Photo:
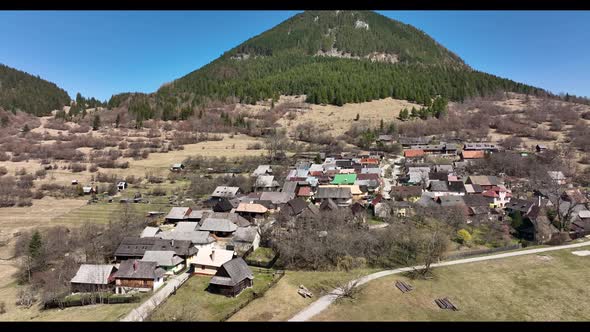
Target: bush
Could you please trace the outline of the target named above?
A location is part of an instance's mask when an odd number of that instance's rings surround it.
[[[98,166],[96,164],[92,164],[88,167],[88,171],[92,173],[97,172],[98,170]]]
[[[19,207],[23,207],[32,206],[33,204],[31,200],[29,199],[21,199],[17,201],[16,206]]]
[[[75,163],[71,163],[68,168],[73,172],[75,173],[80,172],[86,171],[87,168],[85,164]]]
[[[0,314],[2,314],[6,313],[6,306],[5,302],[1,301],[3,302],[0,302]]]
[[[46,176],[47,172],[43,167],[42,169],[40,169],[35,172],[35,176],[38,178],[44,178]]]
[[[44,193],[42,191],[38,190],[34,192],[32,198],[35,199],[42,199],[44,197]]]
[[[159,186],[154,188],[153,188],[150,193],[151,195],[156,196],[165,196],[167,192],[166,191],[165,189]]]
[[[461,244],[468,244],[472,239],[472,237],[470,233],[466,230],[464,229],[460,229],[457,233],[458,238]]]
[[[8,172],[6,168],[7,167],[1,166],[0,167],[0,176],[6,175]]]
[[[34,176],[30,174],[26,174],[21,176],[20,177],[16,184],[18,188],[24,189],[28,189],[32,187],[33,187]]]
[[[6,161],[10,160],[10,156],[5,152],[0,152],[0,161]]]

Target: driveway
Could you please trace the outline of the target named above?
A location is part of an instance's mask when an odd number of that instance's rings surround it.
[[[190,276],[190,272],[185,272],[172,278],[167,281],[165,286],[161,288],[147,300],[138,307],[134,309],[125,317],[120,321],[142,321],[160,304],[174,292],[174,290],[179,288]]]
[[[518,256],[540,253],[565,249],[576,248],[590,246],[590,241],[580,243],[544,248],[524,250],[505,253],[479,257],[468,258],[432,264],[431,267],[437,267],[454,265],[470,263],[504,258]],[[327,295],[321,297],[310,305],[292,317],[289,321],[307,321],[324,310],[337,299],[342,292],[338,289],[335,289]],[[379,278],[399,273],[411,271],[416,268],[420,268],[424,266],[415,266],[413,267],[408,267],[391,270],[387,270],[371,274],[350,282],[351,283],[358,281],[358,286]]]

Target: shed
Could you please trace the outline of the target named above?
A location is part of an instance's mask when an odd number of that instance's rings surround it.
[[[235,258],[223,264],[217,271],[215,275],[211,280],[209,286],[209,290],[214,293],[222,294],[228,296],[234,297],[240,294],[246,288],[252,287],[254,278],[254,275],[246,263],[242,258]]]

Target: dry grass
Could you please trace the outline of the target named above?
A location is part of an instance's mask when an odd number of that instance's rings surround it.
[[[229,321],[284,321],[289,319],[299,311],[309,305],[319,297],[323,285],[328,282],[341,281],[348,281],[353,275],[362,274],[368,274],[375,271],[371,270],[361,270],[347,273],[345,272],[322,272],[300,271],[287,271],[285,276],[261,298],[257,299],[252,302],[229,319]],[[314,298],[303,298],[297,292],[298,287],[302,284],[313,292]]]
[[[354,122],[357,114],[360,116],[360,120],[367,121],[373,126],[378,126],[381,119],[387,122],[395,121],[403,108],[411,109],[413,106],[419,108],[422,106],[403,100],[398,100],[390,98],[361,103],[349,103],[342,106],[326,105],[311,105],[311,110],[299,114],[295,120],[290,120],[283,118],[277,122],[282,126],[288,128],[289,132],[293,132],[297,125],[310,122],[319,127],[321,130],[334,136],[340,135],[347,131]]]
[[[426,321],[430,320],[441,321],[541,321],[586,320],[590,319],[590,314],[586,309],[590,304],[585,287],[590,280],[588,276],[588,265],[590,258],[574,256],[569,249],[540,255],[532,255],[435,269],[435,280],[410,280],[399,275],[385,277],[371,282],[363,287],[356,301],[345,300],[331,306],[312,320],[325,321]],[[447,297],[458,307],[459,311],[440,310],[434,302],[434,298]],[[415,290],[403,295],[394,285],[395,280],[403,280],[413,285]]]

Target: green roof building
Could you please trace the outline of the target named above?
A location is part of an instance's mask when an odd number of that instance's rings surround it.
[[[355,182],[357,178],[357,174],[353,173],[351,174],[336,174],[332,182],[330,183],[337,185],[353,185]]]

